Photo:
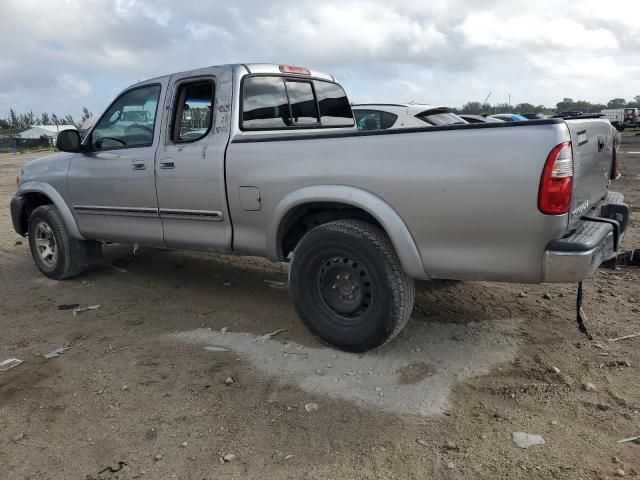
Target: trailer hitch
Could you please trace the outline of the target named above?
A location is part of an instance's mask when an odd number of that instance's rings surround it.
[[[589,331],[585,322],[586,318],[586,315],[583,308],[583,286],[582,282],[579,282],[578,285],[576,307],[576,318],[577,324],[579,331],[583,333],[589,340],[593,340],[593,338]]]

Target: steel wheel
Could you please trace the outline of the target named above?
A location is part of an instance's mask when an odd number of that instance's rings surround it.
[[[387,234],[376,226],[360,220],[345,219],[322,224],[307,232],[294,248],[289,275],[289,287],[296,311],[309,330],[323,342],[346,351],[361,352],[380,347],[400,332],[410,317],[414,298],[414,282],[404,272]]]
[[[372,299],[371,282],[367,270],[355,259],[344,257],[331,257],[322,262],[318,275],[318,287],[320,295],[326,306],[333,312],[340,316],[352,319],[356,319],[362,316],[370,306]]]

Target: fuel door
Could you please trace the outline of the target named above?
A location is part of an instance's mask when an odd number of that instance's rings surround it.
[[[257,187],[253,186],[240,186],[239,189],[239,198],[240,204],[242,209],[246,211],[257,211],[261,210],[261,200],[260,191]]]

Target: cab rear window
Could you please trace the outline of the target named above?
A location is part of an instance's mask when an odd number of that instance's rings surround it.
[[[341,86],[335,83],[319,81],[313,81],[314,85],[319,107],[321,118],[321,122],[323,126],[342,127],[354,125],[353,113],[347,97]]]
[[[262,76],[246,78],[243,85],[242,118],[242,126],[246,129],[281,129],[292,125],[291,112],[282,77],[273,77]]]
[[[351,126],[354,124],[353,115],[346,95],[339,85],[329,82],[277,76],[255,76],[246,78],[243,82],[241,128],[245,130],[262,130]]]

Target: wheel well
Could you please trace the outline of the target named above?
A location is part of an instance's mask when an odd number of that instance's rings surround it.
[[[307,232],[315,227],[332,221],[344,219],[355,219],[362,220],[382,228],[379,222],[370,214],[364,210],[348,204],[336,203],[309,203],[307,204],[299,205],[289,212],[281,224],[278,243],[279,248],[278,257],[282,259],[286,259],[294,249],[299,241]]]
[[[50,198],[44,194],[36,192],[32,192],[24,195],[23,197],[25,200],[25,205],[20,218],[24,233],[28,231],[28,220],[30,217],[32,212],[39,206],[53,204]]]

